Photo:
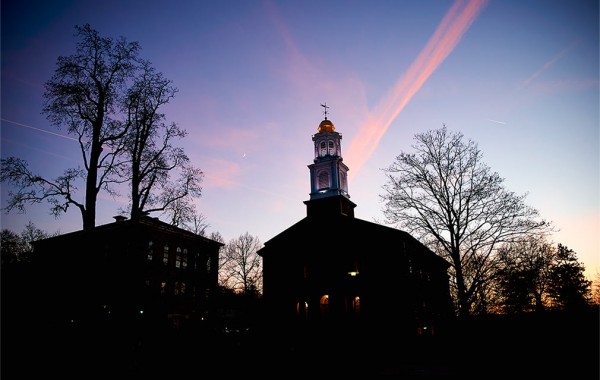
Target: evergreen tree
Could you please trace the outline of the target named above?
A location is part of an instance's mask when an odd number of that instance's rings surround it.
[[[584,273],[585,269],[584,265],[578,261],[574,251],[558,243],[557,255],[556,259],[551,268],[551,279],[548,292],[555,308],[561,309],[567,311],[575,311],[584,309],[590,305],[589,300],[591,293],[591,281],[586,280]]]

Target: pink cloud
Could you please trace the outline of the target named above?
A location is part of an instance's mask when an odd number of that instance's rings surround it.
[[[230,161],[218,159],[212,159],[203,171],[205,174],[205,179],[203,185],[207,187],[227,188],[231,188],[239,186],[236,179],[240,172],[240,167],[237,163]],[[207,174],[205,173],[218,173],[217,175]]]
[[[382,99],[350,143],[346,156],[353,168],[352,176],[356,175],[364,164],[372,155],[389,126],[430,76],[453,50],[469,27],[486,5],[488,0],[473,0],[469,1],[457,0],[446,14],[431,38],[409,69],[390,91],[386,97]]]

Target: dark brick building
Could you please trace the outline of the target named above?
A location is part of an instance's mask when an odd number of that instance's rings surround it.
[[[143,217],[137,223],[122,217],[117,217],[115,222],[98,226],[91,232],[77,231],[34,242],[36,279],[39,283],[36,303],[52,323],[61,324],[96,324],[108,322],[116,326],[132,323],[177,327],[184,323],[210,318],[214,312],[213,296],[217,293],[218,281],[218,261],[219,249],[223,244],[163,222],[155,218]]]

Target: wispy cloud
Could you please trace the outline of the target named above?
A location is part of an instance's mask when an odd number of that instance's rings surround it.
[[[488,121],[499,124],[506,125],[507,123],[502,121],[491,119],[487,119]]]
[[[562,50],[548,61],[544,63],[540,69],[535,72],[528,78],[524,81],[521,84],[517,89],[517,91],[521,90],[521,89],[530,85],[532,81],[533,81],[538,77],[544,72],[550,68],[558,61],[572,48],[572,44]]]
[[[351,176],[355,176],[363,165],[372,155],[389,126],[429,77],[453,50],[469,27],[487,4],[487,0],[457,0],[445,15],[440,24],[424,48],[405,74],[400,79],[385,98],[381,100],[367,119],[351,142],[347,151],[346,157],[352,166]]]
[[[57,133],[25,124],[1,118],[0,121],[5,122],[23,127],[30,129],[59,137],[70,140],[77,141],[77,139],[69,136]]]

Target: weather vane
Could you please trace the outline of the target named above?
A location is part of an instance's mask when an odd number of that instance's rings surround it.
[[[330,107],[326,105],[326,101],[324,104],[320,104],[322,105],[320,106],[324,108],[324,112],[325,120],[327,119],[328,109],[329,107],[330,109]]]

